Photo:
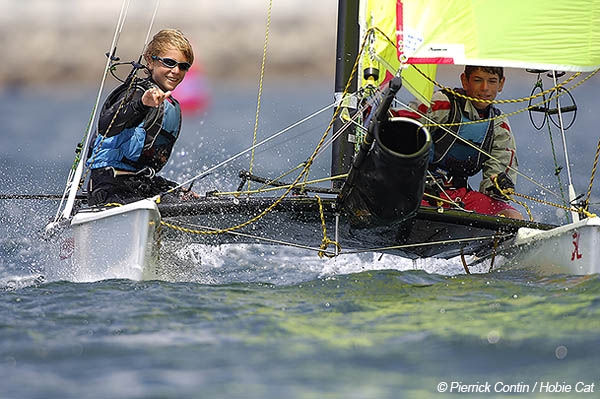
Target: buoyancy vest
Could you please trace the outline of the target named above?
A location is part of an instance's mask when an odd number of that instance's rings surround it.
[[[463,182],[458,186],[466,186],[466,181],[468,177],[476,175],[482,168],[488,157],[479,150],[489,153],[492,147],[494,132],[494,121],[486,121],[481,123],[469,124],[463,124],[447,127],[455,134],[473,144],[476,148],[470,146],[442,128],[438,128],[433,132],[434,150],[430,165],[433,170],[440,169],[444,171],[446,175],[454,178],[455,182]],[[471,120],[463,113],[467,100],[457,96],[448,91],[444,91],[450,102],[450,111],[448,123],[468,122]],[[502,113],[490,103],[488,117],[495,117]]]
[[[89,156],[88,165],[91,169],[106,167],[132,171],[139,171],[150,166],[156,173],[166,165],[179,134],[181,127],[181,113],[179,103],[171,96],[158,107],[149,110],[139,125],[124,129],[116,135],[108,136],[103,136],[97,133]],[[135,81],[133,87],[129,87],[129,81],[112,91],[103,105],[102,112],[114,105],[117,101],[121,101],[123,93],[129,90],[132,94],[134,90],[144,91],[157,86],[149,79]]]

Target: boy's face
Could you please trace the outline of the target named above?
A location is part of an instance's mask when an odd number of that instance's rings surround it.
[[[172,68],[167,67],[162,61],[157,59],[151,61],[149,64],[152,78],[164,92],[171,91],[175,89],[185,76],[187,71],[183,69],[178,65]],[[159,57],[164,59],[167,58],[177,61],[179,63],[187,61],[183,53],[179,50],[171,48],[166,51],[160,52]]]
[[[489,73],[479,69],[478,69],[470,73],[469,79],[466,77],[465,73],[461,74],[461,82],[467,96],[487,100],[494,100],[499,92],[501,92],[504,84],[505,78],[500,79],[498,75]],[[476,109],[483,110],[490,104],[487,102],[480,102],[472,101]]]

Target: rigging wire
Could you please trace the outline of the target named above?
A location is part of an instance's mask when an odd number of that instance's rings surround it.
[[[225,231],[224,233],[242,237],[250,238],[258,241],[262,241],[277,244],[309,250],[331,256],[336,255],[347,255],[374,252],[379,252],[392,250],[416,248],[430,246],[463,243],[492,240],[497,241],[504,238],[510,238],[512,234],[496,234],[489,236],[481,236],[465,238],[442,240],[433,241],[374,248],[369,248],[352,250],[334,253],[321,248],[317,248],[295,243],[288,241],[274,239],[236,231]],[[191,234],[195,234],[207,231],[221,232],[221,229],[213,227],[188,223],[186,227],[174,225],[161,220],[161,224],[171,229]]]
[[[279,181],[283,178],[297,170],[304,167],[306,163],[302,162],[295,167],[289,170],[284,172],[278,176],[272,179],[269,179],[264,183],[257,189],[255,189],[259,192],[263,192],[261,190],[266,188],[267,186],[271,185],[271,183]],[[240,192],[243,187],[243,182],[239,187],[237,191]],[[233,195],[239,195],[242,193],[236,193]],[[223,193],[219,193],[220,195]],[[250,191],[250,189],[247,190]]]
[[[289,184],[284,185],[277,188],[265,189],[265,187],[269,185],[269,182],[277,181],[297,170],[304,167],[307,163],[303,162],[298,165],[283,173],[276,178],[270,179],[257,189],[251,190],[241,191],[241,187],[245,184],[245,180],[240,186],[237,191],[229,192],[217,192],[212,195],[233,195],[238,196],[244,194],[246,195],[265,192],[285,188],[290,188]],[[320,155],[324,153],[326,148],[330,146],[344,131],[357,122],[354,120],[359,117],[359,113],[363,111],[368,105],[366,104],[359,108],[358,111],[353,117],[346,121],[334,135],[330,139],[325,142],[313,159],[317,159]],[[314,180],[296,185],[299,187],[306,187],[306,185],[318,182],[330,181],[347,177],[347,173],[341,175],[328,177]]]
[[[265,242],[310,250],[319,253],[323,252],[328,255],[335,255],[335,253],[324,250],[320,248],[312,247],[287,241],[279,240],[236,231],[227,231],[226,233],[236,236],[243,237]],[[203,230],[206,231],[219,231],[219,229],[214,227],[191,224],[187,224],[188,228],[174,225],[161,220],[161,224],[172,229],[193,234],[197,231]]]
[[[332,145],[334,141],[340,137],[346,130],[352,126],[358,127],[362,129],[367,129],[356,121],[360,118],[360,114],[367,109],[370,105],[369,103],[365,103],[358,108],[356,113],[352,117],[348,118],[336,132],[332,134],[331,138],[326,141],[316,154],[315,159],[325,152],[326,149]],[[348,95],[350,96],[357,96],[361,93],[354,93]]]
[[[351,118],[344,122],[340,128],[330,139],[325,142],[313,159],[316,159],[325,152],[326,149],[331,146],[333,142],[353,124],[357,124],[358,123],[354,120],[359,118],[359,114],[368,106],[368,103],[358,108],[358,112],[354,114]],[[270,181],[277,181],[297,170],[306,166],[306,162],[303,162],[298,165],[284,172],[277,177],[272,179],[268,179],[266,183],[265,183],[257,189],[253,190],[248,189],[245,191],[241,191],[241,187],[245,184],[244,180],[236,192],[222,192],[214,194],[219,195],[229,194],[238,196],[244,194],[261,193],[266,186],[268,186]],[[327,178],[317,179],[320,181],[318,182],[335,180],[347,176],[347,174],[336,176],[332,176]],[[297,186],[301,187],[305,187],[309,182],[305,182]],[[354,93],[349,95],[352,96],[358,93]],[[290,187],[287,184],[285,188]],[[358,126],[364,129],[364,127],[357,125]]]
[[[295,186],[293,186],[290,184],[277,185],[273,187],[263,188],[269,184],[267,183],[257,189],[252,190],[228,192],[216,192],[211,194],[218,196],[233,195],[247,195],[275,191],[290,188],[290,187],[304,189],[305,186],[312,184],[346,178],[349,174],[342,174],[337,176],[330,176],[318,179],[308,180]],[[292,170],[288,174],[299,168],[305,166],[302,164]],[[272,182],[276,180],[271,180]]]
[[[184,186],[193,182],[198,179],[202,178],[219,168],[229,163],[247,153],[269,142],[303,123],[332,108],[337,104],[334,102],[316,111],[304,118],[283,129],[267,138],[244,150],[225,160],[194,176],[172,188],[164,193],[165,194],[172,192]]]
[[[379,252],[388,250],[401,249],[415,248],[428,246],[433,245],[443,245],[467,242],[475,241],[492,240],[503,238],[508,238],[512,236],[511,234],[495,234],[491,236],[483,236],[464,238],[434,241],[399,245],[384,247],[352,250],[341,253],[339,255],[346,254],[354,254],[366,252]]]
[[[548,129],[549,138],[551,146],[552,153],[554,165],[554,173],[557,178],[561,197],[563,206],[568,204],[567,198],[566,200],[565,192],[562,180],[560,174],[563,166],[559,166],[553,137],[552,130],[550,123],[547,123]],[[568,211],[565,211],[565,216],[568,222],[569,217]],[[547,115],[547,113],[544,114]]]
[[[0,200],[48,200],[46,199],[53,200],[60,200],[63,198],[61,194],[0,194]],[[85,199],[85,196],[81,195],[77,195],[76,199],[81,200]]]
[[[160,0],[156,0],[154,11],[150,22],[149,26],[144,43],[143,49],[142,50],[142,54],[143,54],[149,41],[152,28],[155,21],[158,9],[160,4]]]
[[[314,157],[315,160],[325,152],[332,144],[340,136],[349,128],[354,124],[354,125],[363,129],[366,129],[355,120],[360,117],[360,113],[364,111],[370,104],[363,104],[351,118],[345,121],[335,134],[333,134],[331,138],[326,141]],[[248,189],[242,192],[240,187],[236,192],[230,192],[230,194],[237,195],[263,192],[263,188],[269,184],[265,183],[257,189],[253,190]],[[275,181],[280,179],[305,166],[306,162],[303,162],[298,165],[284,172],[280,176],[269,180]],[[320,179],[320,181],[334,180],[347,176],[346,174],[338,176],[332,176],[327,179],[327,178]],[[306,187],[309,183],[305,182],[297,186],[301,187]],[[352,93],[348,96],[354,96],[359,93]],[[219,195],[223,195],[223,193],[219,193]]]
[[[96,117],[97,112],[107,75],[121,35],[130,5],[130,0],[123,0],[120,12],[111,44],[109,54],[103,74],[91,116],[86,130],[84,143],[79,156],[80,157],[76,170],[71,169],[63,196],[56,213],[53,223],[57,222],[63,209],[62,215],[65,220],[69,218],[72,210],[82,174],[84,165],[86,161],[86,157],[94,121]],[[69,193],[65,204],[64,197]]]

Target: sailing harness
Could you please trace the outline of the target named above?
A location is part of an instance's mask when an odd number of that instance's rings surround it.
[[[175,99],[170,98],[157,107],[149,109],[141,122],[134,126],[126,126],[123,130],[114,132],[110,131],[110,124],[104,133],[96,131],[88,162],[88,166],[92,169],[104,167],[113,167],[119,170],[138,172],[149,167],[153,170],[152,175],[160,170],[166,165],[181,128],[181,113],[179,104]],[[136,91],[143,92],[157,86],[149,78],[135,81],[129,91],[130,83],[126,82],[115,89],[108,97],[101,111],[101,115],[122,99],[126,102],[130,101]],[[143,145],[139,140],[143,136]]]
[[[474,124],[464,124],[470,120],[465,114],[466,100],[455,95],[449,91],[443,90],[450,102],[450,113],[447,121],[453,124],[450,128],[451,132],[441,129],[437,129],[432,132],[434,148],[430,162],[430,167],[433,171],[433,175],[441,180],[445,188],[454,188],[467,187],[467,178],[473,176],[481,170],[485,161],[489,158],[486,154],[490,153],[492,148],[494,132],[494,123],[490,120]],[[491,104],[487,109],[488,117],[498,116],[502,113]],[[473,146],[465,145],[457,136],[469,141]]]

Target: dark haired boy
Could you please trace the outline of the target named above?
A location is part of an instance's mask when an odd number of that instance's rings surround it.
[[[411,104],[414,110],[396,110],[391,112],[396,116],[403,116],[416,119],[425,124],[454,124],[450,126],[429,126],[434,145],[429,169],[436,180],[427,185],[440,197],[460,204],[466,209],[480,213],[522,219],[521,213],[507,203],[496,187],[495,178],[501,189],[514,188],[517,175],[516,145],[507,118],[491,103],[503,88],[505,81],[503,67],[467,66],[461,76],[462,89],[444,90],[434,93],[430,106],[423,104]],[[480,172],[484,173],[478,192],[468,186],[468,178]],[[453,93],[458,93],[464,96],[484,101],[469,100]],[[457,138],[456,134],[467,141],[470,145]],[[423,201],[423,205],[428,205],[428,201]],[[481,120],[481,123],[472,123]]]

